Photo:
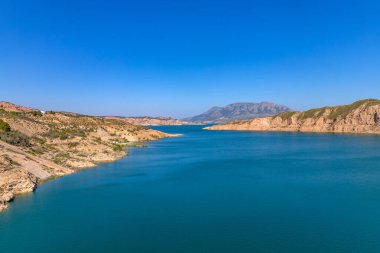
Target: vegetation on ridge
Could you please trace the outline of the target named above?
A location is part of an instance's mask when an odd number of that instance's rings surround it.
[[[1,119],[0,120],[0,140],[8,143],[9,144],[19,146],[29,147],[30,145],[29,137],[22,133],[17,131],[12,131],[12,130],[9,124]]]
[[[334,107],[333,111],[328,115],[328,118],[331,119],[343,118],[347,116],[350,112],[360,107],[361,106],[366,104],[367,107],[375,105],[380,104],[380,100],[374,99],[364,99],[366,100],[361,100],[353,103],[349,105],[346,105]]]
[[[9,132],[11,129],[8,123],[7,123],[1,119],[0,120],[0,132]]]
[[[286,112],[278,114],[277,114],[271,117],[274,118],[279,117],[283,120],[285,120],[289,119],[298,112]]]
[[[0,135],[0,140],[1,140],[9,144],[17,146],[29,147],[31,146],[30,139],[29,137],[22,133],[17,131],[9,131],[7,132],[1,132]]]
[[[353,103],[349,105],[345,105],[332,107],[325,107],[313,109],[298,113],[296,112],[287,112],[279,114],[272,116],[272,118],[280,117],[282,120],[286,120],[297,114],[297,120],[305,120],[309,118],[317,118],[321,117],[325,115],[328,119],[335,120],[339,118],[343,118],[353,111],[364,105],[367,107],[376,105],[380,104],[380,100],[374,99],[365,99]]]
[[[10,144],[18,146],[29,147],[26,151],[31,154],[37,155],[42,158],[53,161],[70,168],[74,168],[92,166],[99,162],[117,159],[126,154],[124,148],[129,141],[147,141],[161,138],[167,136],[160,132],[135,125],[129,123],[120,118],[97,117],[65,112],[47,112],[19,106],[5,102],[0,103],[0,140],[4,141]],[[69,156],[62,154],[71,154]]]

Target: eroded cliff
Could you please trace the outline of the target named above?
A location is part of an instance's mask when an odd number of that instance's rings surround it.
[[[347,133],[380,133],[380,100],[372,99],[367,99],[365,100],[361,100],[349,105],[330,107],[325,107],[316,109],[312,109],[304,112],[288,112],[275,115],[271,117],[267,117],[244,121],[236,121],[205,128],[211,130],[240,130],[263,131],[289,131],[312,132],[324,132]]]

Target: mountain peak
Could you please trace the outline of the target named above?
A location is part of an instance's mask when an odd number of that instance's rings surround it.
[[[223,107],[214,106],[204,113],[196,116],[184,119],[184,120],[194,122],[217,123],[225,122],[233,120],[241,120],[250,119],[274,115],[279,113],[292,111],[289,107],[270,102],[261,102],[257,103],[243,102],[229,104]]]

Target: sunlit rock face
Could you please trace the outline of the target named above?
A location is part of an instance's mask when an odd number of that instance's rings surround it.
[[[380,100],[367,99],[365,100],[358,101],[350,105],[313,109],[303,112],[289,112],[276,115],[271,117],[267,117],[244,121],[237,121],[219,125],[212,126],[207,128],[209,130],[241,130],[264,131],[289,131],[312,132],[324,132],[371,133],[380,133]]]

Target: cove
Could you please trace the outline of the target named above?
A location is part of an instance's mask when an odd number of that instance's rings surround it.
[[[170,133],[183,133],[182,137],[165,139],[149,143],[146,148],[131,148],[129,156],[116,162],[105,164],[42,184],[35,193],[18,198],[5,212],[0,214],[0,253],[34,252],[73,252],[188,253],[201,252],[214,253],[234,252],[307,253],[328,252],[335,253],[380,252],[380,136],[368,135],[209,131],[202,130],[202,126],[168,126],[155,128]]]

